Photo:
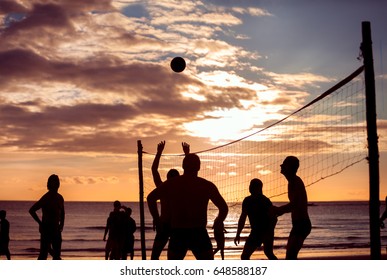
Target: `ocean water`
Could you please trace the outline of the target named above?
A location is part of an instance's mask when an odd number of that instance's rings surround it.
[[[299,255],[300,258],[316,258],[337,255],[349,256],[363,254],[369,254],[370,250],[368,202],[315,202],[309,207],[309,211],[312,223],[312,232],[308,237]],[[103,237],[106,220],[113,207],[113,202],[65,202],[66,215],[62,247],[62,258],[77,260],[87,259],[91,260],[104,259],[104,250],[105,244]],[[37,258],[39,251],[39,238],[38,225],[27,212],[34,202],[28,201],[0,201],[0,209],[7,210],[7,218],[10,223],[10,248],[12,259],[26,260]],[[238,259],[241,253],[245,239],[249,233],[249,225],[247,220],[242,236],[241,243],[237,247],[233,242],[237,228],[237,224],[242,205],[238,204],[230,207],[228,216],[225,222],[226,232],[226,240],[225,259]],[[274,250],[279,259],[284,258],[287,239],[291,226],[290,214],[279,217],[275,232]],[[138,228],[135,234],[135,259],[142,259],[140,237],[140,214],[138,202],[121,202],[126,206],[131,207],[133,211],[132,216],[136,221]],[[145,230],[147,259],[149,259],[155,233],[152,227],[152,219],[145,203]],[[209,207],[208,224],[208,230],[211,237],[213,236],[211,227],[218,210]],[[387,236],[387,229],[381,229],[382,254],[386,256]],[[252,259],[266,259],[261,249],[252,256]],[[160,259],[166,259],[166,251],[164,251]],[[384,203],[381,203],[381,214],[384,209]],[[273,203],[278,207],[282,203]],[[220,259],[219,253],[214,258]],[[0,259],[5,259],[5,256],[0,256]],[[191,258],[188,253],[187,258]]]

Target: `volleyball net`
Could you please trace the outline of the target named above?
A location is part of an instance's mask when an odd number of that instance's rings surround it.
[[[292,155],[298,157],[300,161],[300,167],[298,173],[308,187],[326,178],[336,175],[367,158],[367,140],[365,95],[364,70],[362,66],[350,75],[310,102],[287,116],[255,131],[242,138],[208,150],[196,151],[191,148],[191,152],[198,154],[201,160],[201,168],[199,176],[211,181],[217,186],[221,194],[229,204],[240,202],[249,194],[248,187],[251,179],[258,178],[263,182],[263,193],[270,198],[281,196],[287,194],[287,183],[284,177],[280,173],[280,166],[286,156]],[[146,152],[147,148],[152,150],[156,147],[144,147],[142,154],[142,161],[144,196],[155,188],[151,171],[151,167],[155,154]],[[161,157],[159,168],[160,177],[165,180],[167,172],[172,168],[177,169],[182,174],[182,162],[184,155],[170,155],[166,154]]]

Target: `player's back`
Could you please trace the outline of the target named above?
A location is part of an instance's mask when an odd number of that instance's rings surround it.
[[[192,228],[205,227],[207,223],[207,213],[208,203],[213,194],[218,191],[214,184],[202,178],[188,175],[183,175],[168,181],[167,185],[168,201],[171,217],[171,225],[175,228]]]

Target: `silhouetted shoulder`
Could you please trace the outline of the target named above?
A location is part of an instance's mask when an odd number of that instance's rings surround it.
[[[293,187],[298,188],[305,188],[303,180],[298,176],[296,176],[290,181],[292,182],[290,182]]]
[[[198,182],[203,185],[211,188],[217,188],[216,185],[212,182],[205,179],[201,177],[197,177]]]
[[[44,194],[38,202],[38,203],[43,204],[45,204],[49,202],[50,201],[60,202],[64,202],[64,199],[62,195],[58,193],[54,192],[46,192],[48,193]]]

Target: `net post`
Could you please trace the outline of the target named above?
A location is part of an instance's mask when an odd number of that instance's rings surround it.
[[[365,20],[362,24],[362,40],[361,49],[364,62],[365,87],[366,93],[366,113],[367,131],[368,149],[369,171],[369,206],[370,228],[370,247],[371,259],[381,259],[380,223],[379,222],[380,209],[379,190],[379,156],[378,145],[377,126],[376,107],[375,86],[374,71],[372,47],[371,30],[371,23]]]
[[[142,145],[141,140],[137,140],[138,161],[139,185],[139,191],[140,223],[140,230],[141,250],[142,260],[146,260],[146,253],[145,234],[145,225],[144,204],[144,194],[143,173],[143,166],[142,161],[143,149]]]

